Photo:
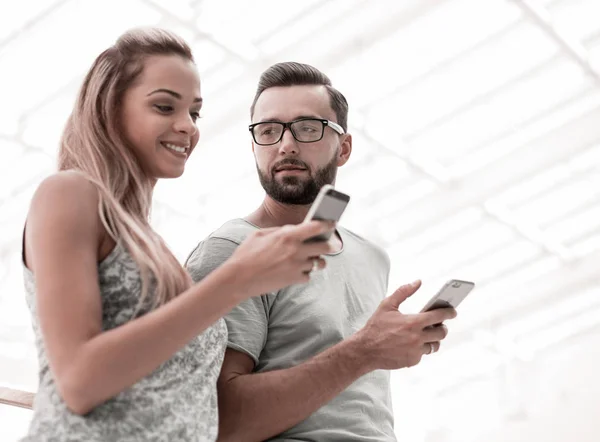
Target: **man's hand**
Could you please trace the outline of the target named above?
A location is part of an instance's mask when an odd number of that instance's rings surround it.
[[[419,363],[423,355],[439,350],[440,342],[447,336],[447,328],[443,325],[437,325],[457,316],[454,308],[445,308],[417,314],[409,315],[402,314],[398,309],[400,305],[420,287],[421,281],[415,281],[414,283],[402,286],[383,301],[364,327],[354,336],[361,344],[368,356],[369,364],[372,369],[396,369],[413,366]]]

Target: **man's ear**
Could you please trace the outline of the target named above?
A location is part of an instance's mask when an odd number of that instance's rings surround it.
[[[344,165],[349,159],[352,151],[352,138],[351,134],[345,134],[341,143],[340,147],[338,150],[338,157],[337,166],[340,167]]]

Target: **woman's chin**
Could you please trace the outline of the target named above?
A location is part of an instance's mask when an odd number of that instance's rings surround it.
[[[180,168],[164,168],[159,171],[155,175],[156,179],[171,179],[178,178],[182,176],[186,168],[182,167]]]

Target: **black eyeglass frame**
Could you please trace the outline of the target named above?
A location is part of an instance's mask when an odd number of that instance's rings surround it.
[[[286,129],[289,129],[294,139],[301,143],[311,143],[319,141],[323,138],[326,126],[330,127],[340,135],[346,134],[345,133],[344,129],[338,124],[332,121],[326,119],[307,117],[288,122],[270,121],[266,121],[250,124],[249,129],[255,143],[262,146],[270,146],[279,143],[283,137]],[[309,141],[303,141],[298,139],[291,126],[291,125],[301,121],[318,121],[322,123],[323,127],[320,138]],[[277,124],[283,126],[283,129],[279,138],[277,141],[270,143],[261,143],[257,141],[254,132],[255,127],[262,124]]]

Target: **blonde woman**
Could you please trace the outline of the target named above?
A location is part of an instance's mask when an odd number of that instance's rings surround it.
[[[148,222],[154,184],[158,179],[179,177],[200,136],[196,124],[202,105],[200,81],[189,46],[177,36],[160,29],[129,31],[97,58],[86,77],[62,137],[59,155],[59,172],[42,182],[32,200],[24,235],[23,255],[27,300],[31,310],[39,361],[39,389],[34,402],[34,414],[26,441],[215,441],[218,427],[216,385],[227,341],[226,326],[221,318],[240,301],[292,284],[306,282],[311,269],[326,265],[318,256],[329,252],[328,244],[305,244],[303,240],[332,228],[329,224],[315,223],[261,230],[246,240],[230,259],[198,284],[194,283]]]

